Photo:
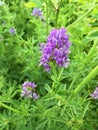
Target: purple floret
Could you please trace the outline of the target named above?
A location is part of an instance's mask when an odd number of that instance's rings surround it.
[[[39,94],[38,96],[34,91],[33,96],[34,97],[32,98],[37,99],[39,98]]]
[[[98,87],[96,87],[96,88],[92,94],[89,95],[94,99],[98,99]]]
[[[22,90],[21,97],[31,98],[36,99],[40,96],[35,93],[35,87],[36,87],[35,83],[29,82],[24,82],[22,86]]]
[[[36,18],[40,18],[43,22],[44,20],[44,19],[42,11],[38,8],[34,8],[31,14],[33,16]]]
[[[34,83],[30,82],[24,82],[23,84],[23,88],[26,87],[28,87],[35,88],[36,86]]]
[[[16,32],[15,28],[10,28],[9,31],[11,34],[15,34]]]

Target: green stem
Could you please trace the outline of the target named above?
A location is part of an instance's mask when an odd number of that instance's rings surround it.
[[[87,11],[85,12],[87,13],[85,13],[77,19],[77,20],[67,27],[67,29],[68,29],[78,22],[83,18],[96,7],[98,6],[98,3],[97,5],[94,1],[93,3],[93,7],[92,5],[91,8]]]
[[[57,81],[59,82],[61,77],[64,70],[63,66],[60,70]]]
[[[53,83],[52,87],[53,89],[56,88],[56,87],[60,81],[61,79],[62,74],[64,70],[64,68],[61,68],[60,71],[59,69],[57,74],[57,68],[58,67],[54,66],[53,71],[53,76],[55,77],[55,81]]]
[[[79,94],[78,93],[82,90],[80,89],[84,88],[86,83],[87,83],[93,78],[97,75],[98,75],[98,65],[90,72],[92,73],[89,73],[87,77],[77,86],[73,93],[73,95]]]
[[[85,115],[88,109],[89,109],[90,101],[89,101],[86,106],[83,112],[82,118],[84,118]]]
[[[1,102],[0,101],[0,106],[2,106],[3,107],[16,113],[21,114],[21,112],[16,109],[13,108]]]
[[[46,24],[47,34],[48,36],[48,30],[49,32],[48,27],[48,2],[46,2]]]
[[[83,61],[87,63],[88,63],[91,58],[91,56],[94,52],[96,48],[97,43],[98,45],[98,40],[96,40],[95,39],[94,44],[90,50],[85,60]]]
[[[56,8],[56,17],[55,22],[55,26],[57,29],[58,18],[61,5],[62,1],[63,0],[60,0],[58,8]]]
[[[92,57],[91,56],[94,52],[96,48],[96,46],[98,42],[98,40],[96,40],[95,39],[94,44],[90,50],[88,54],[84,60],[83,62],[85,63],[85,64],[89,62]],[[70,91],[73,86],[74,82],[78,79],[76,78],[79,78],[79,73],[73,80],[68,89],[68,93]],[[83,70],[85,66],[84,67],[83,65],[81,70]]]
[[[57,69],[56,65],[53,65],[52,63],[53,69],[52,70],[52,74],[54,78],[53,84],[52,85],[52,89],[54,89],[56,87],[57,83]]]
[[[68,89],[68,92],[70,92],[70,91],[73,87],[73,85],[75,82],[78,76],[78,75],[74,77]]]

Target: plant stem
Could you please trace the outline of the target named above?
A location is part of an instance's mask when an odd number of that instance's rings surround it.
[[[83,112],[82,118],[84,118],[85,115],[88,109],[89,109],[90,101],[89,101],[86,106]]]
[[[93,78],[97,75],[98,75],[98,65],[90,72],[92,73],[89,73],[87,77],[77,86],[73,93],[73,95],[79,94],[78,93],[82,90],[80,89],[84,88],[86,83],[87,83]]]
[[[90,50],[85,60],[83,61],[86,63],[88,63],[91,58],[91,56],[94,52],[96,48],[97,43],[98,45],[98,40],[96,40],[95,39],[94,44]]]
[[[69,101],[76,95],[80,92],[82,88],[84,88],[86,83],[87,83],[93,78],[97,75],[98,75],[98,64],[92,71],[92,72],[88,74],[88,75],[76,88],[71,94],[68,99],[68,101]]]
[[[60,70],[60,72],[59,72],[57,81],[59,82],[61,77],[64,70],[63,66]]]
[[[61,79],[62,74],[64,70],[63,66],[58,72],[57,74],[57,70],[56,65],[53,70],[53,74],[55,78],[55,82],[54,80],[52,87],[53,89],[56,88],[56,87],[60,81]]]
[[[56,29],[57,27],[58,21],[58,17],[61,5],[62,1],[63,0],[60,0],[59,5],[56,9],[56,14],[55,25]]]
[[[49,32],[48,27],[48,2],[46,2],[46,24],[47,34],[48,36],[48,30]]]
[[[87,11],[85,12],[87,13],[85,13],[77,19],[77,20],[67,27],[67,29],[68,29],[78,22],[90,12],[96,7],[98,6],[98,3],[97,5],[94,1],[93,3],[93,7],[92,5],[91,8]]]
[[[98,40],[96,40],[95,39],[94,44],[90,50],[88,54],[84,60],[83,62],[86,64],[90,61],[91,57],[91,56],[94,52],[96,48],[97,43],[98,45]],[[74,83],[77,79],[78,77],[79,79],[79,73],[73,80],[68,89],[68,93],[70,91]],[[85,66],[82,66],[81,72],[83,70]]]
[[[68,92],[70,92],[71,88],[72,90],[73,85],[75,82],[78,76],[78,75],[74,77],[68,89]]]
[[[0,106],[2,106],[3,107],[16,113],[21,114],[21,112],[16,109],[13,108],[1,102],[0,101]]]
[[[96,69],[98,66],[84,79],[80,84],[81,85],[77,85],[79,86],[74,90],[74,93],[78,93],[76,92],[80,90],[78,89],[81,89],[84,84],[87,84],[85,83],[89,81],[87,80],[91,80],[88,78],[92,78],[95,73],[97,76],[98,71],[97,73],[98,70]],[[98,45],[98,40],[96,40],[95,39],[94,44],[90,50],[85,60],[84,59],[84,63],[88,63],[92,54],[94,53],[97,43]],[[84,68],[84,67],[83,66],[83,68]]]

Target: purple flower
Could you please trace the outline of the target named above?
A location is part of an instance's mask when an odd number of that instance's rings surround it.
[[[24,82],[23,84],[23,88],[29,87],[34,88],[37,86],[33,83],[31,82]]]
[[[13,28],[10,28],[9,31],[11,34],[15,34],[16,32],[17,31]]]
[[[34,91],[33,96],[34,97],[32,98],[37,99],[39,98],[39,94],[38,96]]]
[[[66,34],[66,32],[65,28],[62,28],[58,29],[53,29],[50,33],[50,34],[47,38],[46,44],[43,44],[42,42],[41,50],[40,48],[42,55],[40,61],[40,65],[43,65],[45,69],[45,71],[49,72],[51,68],[49,64],[52,61],[56,61],[54,62],[58,65],[57,66],[61,67],[65,67],[66,68],[68,66],[69,62],[68,54],[70,53],[69,48],[71,44],[71,42],[69,42],[69,36],[70,35]]]
[[[96,87],[96,88],[92,94],[89,95],[94,99],[98,99],[98,87]]]
[[[38,8],[34,8],[31,14],[33,16],[36,18],[40,18],[44,23],[44,19],[42,11]]]
[[[23,86],[22,89],[21,97],[31,98],[36,99],[40,96],[35,93],[35,89],[36,85],[34,83],[30,82],[24,82],[22,86]]]

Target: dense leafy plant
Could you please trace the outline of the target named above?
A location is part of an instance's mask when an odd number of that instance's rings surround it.
[[[98,95],[97,89],[98,83],[98,15],[98,4],[97,0],[84,0],[86,1],[78,0],[34,0],[30,1],[24,0],[6,0],[0,2],[0,69],[0,114],[0,130],[56,130],[93,130],[98,129],[98,122],[97,118],[98,110],[98,105],[97,101]]]

